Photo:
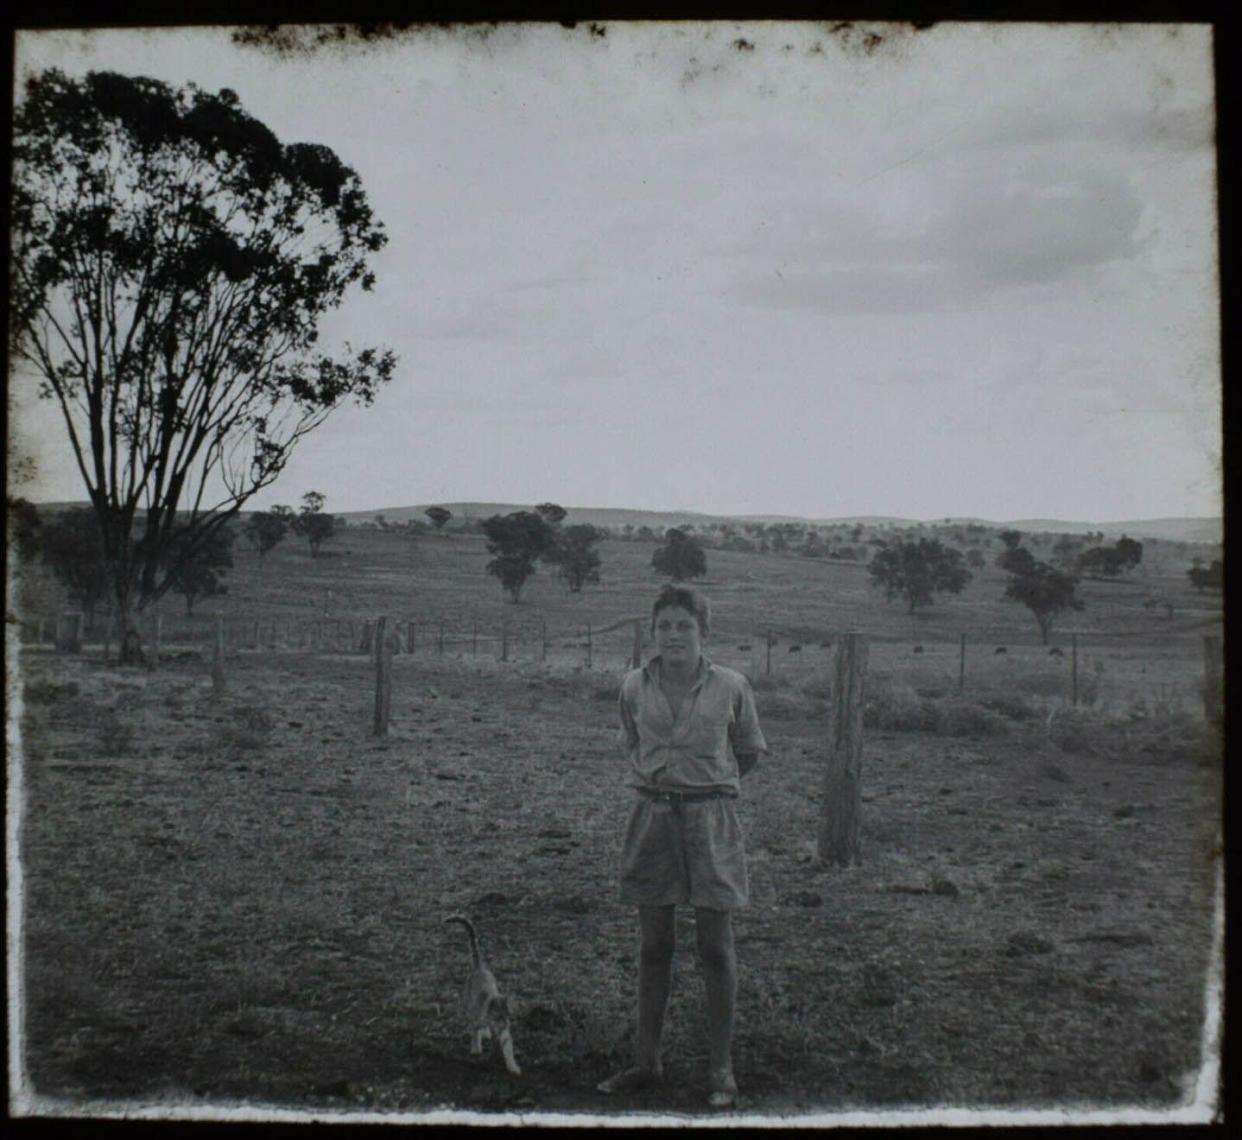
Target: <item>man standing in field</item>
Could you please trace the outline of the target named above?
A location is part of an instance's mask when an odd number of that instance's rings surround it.
[[[705,977],[709,1048],[709,1104],[718,1108],[736,1107],[738,1094],[731,1056],[736,989],[736,962],[730,913],[748,901],[748,881],[742,833],[735,809],[741,781],[768,748],[759,725],[750,684],[740,672],[713,664],[701,653],[709,628],[709,602],[692,588],[666,586],[653,604],[652,628],[658,652],[646,665],[625,675],[620,694],[621,731],[631,764],[629,783],[637,793],[626,828],[621,858],[620,899],[638,907],[640,942],[636,1063],[599,1084],[601,1092],[612,1093],[649,1087],[663,1079],[659,1044],[670,988],[675,939],[674,907],[679,904],[694,906],[697,948]]]

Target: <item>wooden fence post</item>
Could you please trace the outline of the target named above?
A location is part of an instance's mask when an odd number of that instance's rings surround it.
[[[967,635],[963,632],[960,636],[959,686],[959,695],[964,693],[965,670],[966,664],[966,649]]]
[[[213,694],[218,697],[224,693],[226,688],[226,682],[224,668],[224,660],[225,646],[223,618],[217,617],[216,621],[215,638],[212,667],[212,686]]]
[[[150,669],[158,669],[161,647],[162,625],[162,615],[157,611],[152,613],[152,641],[149,661]]]
[[[1071,634],[1072,670],[1072,703],[1075,708],[1078,704],[1078,667],[1077,634]]]
[[[546,619],[542,621],[541,631],[542,649],[541,660],[546,663],[548,647],[547,628]]]
[[[592,668],[592,632],[590,622],[587,625],[587,651],[586,666],[588,670]]]
[[[367,620],[363,622],[361,635],[359,645],[359,653],[370,655],[373,653],[374,635],[374,625],[372,621]]]
[[[635,619],[634,626],[634,637],[632,654],[631,659],[631,668],[638,668],[641,664],[642,640],[641,623],[641,619]]]
[[[110,605],[109,607],[103,647],[103,658],[105,662],[109,662],[112,637],[114,632],[115,614],[114,607]]]
[[[477,647],[478,627],[477,620],[472,623],[472,657],[477,657]]]
[[[1204,636],[1204,671],[1203,694],[1205,716],[1209,724],[1216,726],[1222,725],[1224,720],[1224,698],[1221,674],[1221,641],[1219,637]]]
[[[818,842],[818,855],[821,862],[841,867],[859,863],[859,833],[861,794],[861,766],[863,739],[862,714],[868,651],[866,640],[857,632],[845,633],[837,649],[832,697],[833,703],[829,753],[823,794]]]
[[[765,670],[766,674],[771,674],[771,650],[773,645],[771,630],[768,628],[766,635],[766,666]]]
[[[506,619],[502,625],[502,641],[501,661],[508,661],[508,649],[509,627],[508,621]]]
[[[416,647],[416,623],[411,619],[407,621],[407,653],[414,654]]]
[[[438,626],[438,655],[442,657],[444,654],[444,621],[441,619]]]
[[[373,727],[373,736],[387,736],[390,717],[391,696],[392,649],[386,636],[386,617],[381,616],[377,619],[374,629],[376,673],[376,682]]]

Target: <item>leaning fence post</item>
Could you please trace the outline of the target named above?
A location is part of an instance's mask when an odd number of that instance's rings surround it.
[[[500,661],[508,661],[508,649],[509,627],[507,619],[502,625],[502,638],[501,642],[502,648]]]
[[[386,635],[386,617],[381,616],[376,621],[374,631],[375,644],[376,682],[373,727],[373,736],[387,736],[390,716],[391,696],[392,650]]]
[[[366,619],[363,623],[361,636],[359,644],[359,652],[368,655],[372,654],[374,639],[374,623]]]
[[[766,635],[766,664],[765,673],[771,674],[771,651],[773,642],[771,630],[768,628]]]
[[[966,664],[966,649],[967,635],[963,632],[960,636],[959,686],[959,695],[964,693],[965,670]]]
[[[216,621],[214,649],[212,667],[212,684],[213,694],[217,696],[223,694],[226,688],[226,682],[224,668],[224,659],[225,647],[223,618],[217,617]]]
[[[590,623],[587,623],[587,641],[586,645],[587,651],[586,665],[587,669],[592,669],[592,632]]]
[[[542,651],[541,660],[546,662],[548,648],[547,627],[546,620],[543,619],[541,629]]]
[[[863,732],[862,712],[868,649],[866,640],[858,633],[845,633],[836,653],[829,754],[821,810],[818,840],[818,856],[821,862],[843,867],[859,861],[859,837]]]
[[[1221,642],[1219,637],[1204,636],[1204,672],[1203,695],[1205,716],[1209,724],[1216,726],[1223,724],[1224,717],[1223,690],[1221,678]]]
[[[414,620],[407,620],[407,653],[414,654],[416,647],[416,626]]]

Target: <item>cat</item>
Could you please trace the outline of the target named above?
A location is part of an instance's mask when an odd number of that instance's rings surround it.
[[[494,1036],[501,1050],[506,1068],[512,1075],[521,1075],[521,1070],[516,1061],[510,1025],[513,1014],[513,1005],[510,997],[501,993],[496,978],[480,954],[477,933],[471,921],[463,915],[452,915],[445,919],[444,923],[458,923],[465,927],[470,943],[472,969],[464,988],[462,1000],[463,1008],[472,1036],[470,1053],[477,1056],[481,1054],[483,1040]]]

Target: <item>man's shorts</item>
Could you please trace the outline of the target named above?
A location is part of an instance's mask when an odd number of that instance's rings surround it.
[[[676,805],[639,794],[627,822],[621,858],[620,901],[637,905],[684,904],[718,910],[730,910],[747,905],[749,891],[742,830],[737,815],[734,796],[691,801]]]

